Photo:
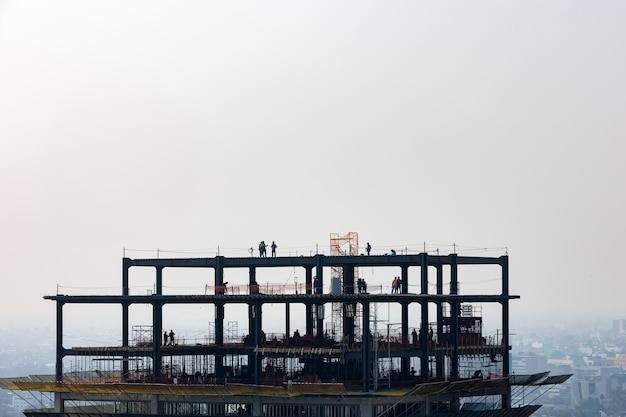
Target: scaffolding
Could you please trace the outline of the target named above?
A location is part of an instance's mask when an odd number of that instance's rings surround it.
[[[349,232],[343,236],[336,233],[330,233],[330,252],[331,256],[359,256],[359,244],[357,232]],[[344,312],[344,308],[343,304],[333,302],[331,312],[331,330],[333,334],[342,333],[342,327]],[[344,292],[344,271],[343,267],[331,266],[331,293],[335,294]],[[359,271],[358,267],[354,267],[354,277],[359,279]],[[360,318],[359,312],[351,312],[355,318],[355,323],[359,323],[356,319]],[[360,330],[355,326],[355,332],[360,334]]]
[[[133,335],[132,339],[137,347],[151,347],[153,343],[153,325],[133,325],[132,330],[132,335]]]

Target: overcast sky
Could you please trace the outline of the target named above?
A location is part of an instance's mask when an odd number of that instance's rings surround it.
[[[529,321],[564,315],[626,318],[623,258],[626,251],[625,213],[626,5],[623,1],[335,2],[21,1],[0,1],[0,273],[4,287],[1,293],[0,312],[4,324],[30,319],[53,324],[54,304],[41,296],[87,288],[120,288],[123,249],[129,257],[171,256],[167,251],[191,250],[204,256],[244,254],[261,240],[278,242],[280,254],[328,252],[330,233],[358,232],[361,245],[369,241],[377,254],[393,248],[427,249],[497,248],[489,254],[510,256],[511,292],[522,297],[512,303],[512,315]]]

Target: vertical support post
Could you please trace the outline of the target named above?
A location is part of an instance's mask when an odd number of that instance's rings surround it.
[[[127,302],[122,302],[122,347],[128,347],[129,345],[129,303]],[[129,377],[129,356],[126,349],[122,357],[122,364],[121,368],[122,382],[128,381]]]
[[[215,303],[215,342],[217,347],[222,347],[224,343],[224,302]],[[219,256],[215,256],[215,281],[214,285],[216,289],[216,295],[218,295],[218,288],[222,295],[224,294],[223,257]],[[216,354],[215,357],[216,377],[220,378],[224,376],[223,365],[223,354]]]
[[[253,319],[254,325],[254,344],[256,348],[262,347],[262,321],[261,302],[255,302],[252,306],[254,315]],[[259,353],[259,349],[256,349],[253,355],[254,359],[254,364],[253,368],[254,376],[254,382],[256,385],[260,385],[262,376],[261,357]]]
[[[313,267],[308,265],[306,266],[305,267],[305,293],[308,295],[313,294],[313,282],[312,275],[313,277],[312,271]]]
[[[259,314],[257,303],[250,302],[248,305],[248,326],[249,332],[248,339],[251,344],[256,347],[260,346],[260,328],[257,321]],[[249,370],[253,376],[255,383],[259,379],[257,365],[257,353],[252,352],[247,354],[248,358]],[[252,286],[257,284],[256,279],[256,266],[249,266],[249,286],[252,292]]]
[[[258,294],[260,290],[260,289],[256,280],[256,267],[250,265],[249,270],[249,294]]]
[[[344,303],[343,332],[343,336],[347,335],[349,344],[354,344],[354,318],[356,314],[356,304],[352,303]],[[342,267],[343,271],[343,294],[354,294],[354,267],[349,265],[345,265]]]
[[[401,334],[403,347],[407,347],[409,344],[409,304],[405,302],[401,302]],[[408,294],[408,266],[404,264],[401,268],[401,294]],[[401,357],[401,363],[400,372],[403,379],[407,378],[409,376],[410,368],[410,357]]]
[[[63,308],[64,302],[57,300],[56,305],[56,355],[55,378],[56,382],[62,382],[63,366],[63,359],[65,355],[63,344]]]
[[[503,330],[502,341],[502,364],[503,374],[506,376],[510,375],[510,347],[509,310],[509,281],[508,256],[502,256],[500,259],[500,263],[502,270],[502,296],[506,297],[502,301],[502,326]],[[511,408],[511,401],[510,386],[505,395],[502,396],[502,408]]]
[[[290,303],[286,301],[285,306],[285,338],[286,336],[285,342],[288,343],[290,336]],[[311,308],[311,307],[308,303],[307,306],[309,312]]]
[[[443,314],[443,307],[442,302],[438,301],[436,305],[437,322],[436,326],[437,342],[439,344],[442,336],[443,326],[442,322]],[[437,279],[436,288],[436,292],[439,296],[443,294],[443,266],[440,262],[436,268]],[[443,356],[436,356],[436,375],[441,381],[444,376],[444,363]]]
[[[323,328],[324,312],[325,309],[324,304],[317,304],[315,305],[316,313],[315,311],[316,316],[316,320],[317,338],[318,341],[322,341],[324,336],[323,332]]]
[[[54,395],[54,412],[57,413],[64,413],[64,395],[66,394],[59,392],[55,392]]]
[[[319,286],[320,291],[323,287],[323,271],[324,259],[324,255],[318,254],[316,255],[315,256],[316,267],[315,276]]]
[[[420,359],[420,376],[424,382],[429,379],[429,361],[428,334],[428,302],[425,301],[420,302],[421,310],[421,320],[419,336],[421,356]],[[420,286],[422,295],[428,295],[428,253],[422,253],[420,266],[421,278]]]
[[[258,397],[256,398],[253,397],[251,403],[251,408],[252,408],[251,412],[251,416],[255,417],[259,417],[263,416],[263,410],[261,401]]]
[[[309,335],[313,333],[313,307],[309,302],[305,306],[305,314],[306,318],[305,329],[305,334]],[[309,295],[313,293],[313,289],[312,266],[305,266],[306,276],[305,280],[306,290],[306,294]],[[287,337],[290,333],[289,325],[287,325]],[[287,304],[287,308],[289,308],[289,304]]]
[[[359,413],[360,417],[373,417],[373,407],[370,401],[368,400],[369,401],[362,400],[359,406]]]
[[[457,300],[453,300],[451,303],[451,327],[450,332],[451,342],[453,346],[453,350],[451,360],[451,372],[450,377],[454,380],[459,377],[459,351],[458,347],[459,339],[459,319],[460,307]],[[451,295],[458,295],[458,263],[457,254],[450,254],[451,270],[451,287],[450,291]]]
[[[153,316],[153,382],[156,382],[156,378],[161,377],[162,361],[162,352],[161,347],[165,341],[162,338],[163,323],[162,312],[163,302],[152,302]]]
[[[159,377],[161,376],[162,360],[162,355],[161,346],[165,343],[162,337],[163,325],[163,318],[162,313],[163,303],[159,302],[152,302],[153,316],[153,364],[154,368],[153,373],[153,383]],[[156,282],[155,295],[162,295],[163,279],[163,266],[156,266]]]
[[[318,294],[322,293],[321,289],[323,288],[323,273],[324,255],[319,254],[315,255],[316,269],[315,273],[317,278],[314,281],[314,293]],[[323,338],[323,331],[320,329],[323,329],[323,321],[324,317],[320,317],[320,311],[323,310],[322,304],[316,304],[315,307],[316,327],[318,330],[318,334],[322,334]],[[311,333],[307,333],[307,335],[312,335],[312,328]]]
[[[122,302],[122,347],[129,347],[129,304],[126,302]],[[124,257],[123,262],[122,284],[123,290],[123,297],[129,297],[129,277],[130,259]],[[126,382],[129,372],[128,355],[124,353],[121,368],[122,380]]]
[[[128,296],[129,294],[129,277],[130,259],[128,258],[123,258],[122,263],[123,261],[122,282],[122,295],[124,296]]]
[[[371,345],[372,347],[371,334],[369,325],[370,323],[370,305],[368,301],[363,301],[362,306],[363,311],[362,324],[362,362],[363,366],[362,370],[363,386],[363,392],[370,392],[371,368]]]
[[[156,281],[155,290],[157,295],[163,295],[162,289],[163,287],[163,267],[161,266],[157,266],[156,269]]]

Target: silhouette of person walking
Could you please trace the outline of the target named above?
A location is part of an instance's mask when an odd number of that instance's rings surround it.
[[[272,241],[271,248],[272,257],[276,257],[276,250],[277,246],[274,241]]]

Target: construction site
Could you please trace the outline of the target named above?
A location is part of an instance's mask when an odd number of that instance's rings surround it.
[[[56,303],[56,349],[55,374],[0,379],[0,386],[5,389],[50,395],[52,407],[24,411],[27,417],[60,416],[117,416],[172,415],[302,417],[523,416],[529,416],[541,406],[531,402],[531,393],[564,382],[572,375],[510,375],[510,352],[509,303],[520,297],[509,293],[509,254],[490,257],[391,250],[387,253],[370,253],[370,246],[359,244],[357,233],[343,235],[331,234],[329,255],[317,253],[306,256],[265,256],[225,257],[122,258],[121,293],[113,295],[45,295],[44,299]],[[114,305],[121,313],[109,320],[119,320],[121,343],[108,346],[65,346],[64,325],[71,306]],[[185,306],[202,306],[211,330],[194,341],[175,334],[167,309]],[[164,291],[171,272],[190,269],[202,271],[204,294],[170,294]],[[474,276],[483,272],[497,280],[497,290],[489,293],[468,293],[464,272]],[[131,291],[133,270],[151,271],[152,289],[141,295]],[[270,283],[269,272],[292,270],[304,279]],[[149,322],[137,324],[131,318],[133,305],[149,309]],[[498,311],[494,330],[484,324],[483,310]],[[245,273],[245,282],[232,282],[234,273]],[[384,276],[388,286],[364,277]],[[184,320],[174,325],[177,334],[186,324]]]

